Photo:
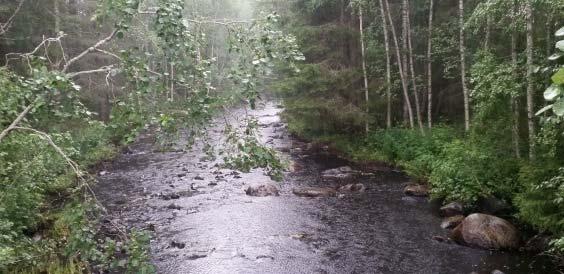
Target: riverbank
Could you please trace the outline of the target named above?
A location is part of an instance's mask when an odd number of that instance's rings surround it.
[[[535,204],[534,210],[530,205],[536,196],[547,191],[537,187],[540,181],[547,180],[556,174],[558,169],[551,162],[541,161],[535,164],[513,158],[510,151],[503,151],[504,147],[494,149],[491,144],[478,143],[453,128],[445,127],[437,127],[423,136],[417,131],[405,129],[377,130],[361,137],[344,134],[326,133],[304,130],[304,120],[290,111],[283,114],[284,120],[288,122],[288,128],[295,136],[314,143],[315,147],[326,147],[333,153],[364,166],[374,166],[401,170],[413,179],[413,183],[429,186],[431,198],[445,203],[456,201],[466,205],[466,212],[484,211],[484,205],[492,213],[511,220],[520,227],[525,240],[535,239],[523,247],[538,252],[550,250],[558,262],[563,262],[557,239],[563,234],[558,225],[538,222],[537,220],[551,218],[555,222],[561,219],[563,211],[558,210],[559,204],[549,204],[551,200],[544,199],[545,204]],[[539,246],[538,237],[539,232],[544,243]],[[554,239],[551,245],[547,239]],[[495,208],[490,208],[495,201]],[[546,195],[558,195],[551,193]]]

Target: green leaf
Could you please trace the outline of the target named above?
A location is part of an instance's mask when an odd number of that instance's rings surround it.
[[[548,105],[544,107],[536,113],[534,114],[537,116],[553,108],[553,107],[552,103],[551,105]]]
[[[564,36],[564,27],[561,27],[560,29],[556,31],[555,36],[558,37]]]
[[[551,79],[552,79],[553,83],[556,84],[560,85],[564,84],[564,68],[560,68],[559,71],[554,74]]]
[[[550,101],[554,100],[555,98],[564,92],[564,90],[561,86],[554,84],[545,90],[544,95],[545,100]]]
[[[560,98],[553,106],[553,110],[556,115],[559,116],[564,116],[564,99],[562,98]]]
[[[564,51],[564,40],[561,40],[557,42],[555,46],[557,48],[562,51]]]

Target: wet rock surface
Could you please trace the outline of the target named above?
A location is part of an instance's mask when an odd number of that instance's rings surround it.
[[[298,187],[300,188],[296,188],[292,189],[292,193],[296,195],[296,196],[305,197],[309,197],[313,198],[318,197],[328,197],[335,196],[337,195],[337,191],[333,188],[327,187]]]
[[[426,273],[489,273],[495,268],[511,274],[537,273],[552,273],[545,260],[526,255],[489,251],[433,241],[433,235],[446,235],[446,231],[440,228],[441,218],[425,198],[405,197],[402,189],[410,180],[399,173],[385,169],[381,171],[371,170],[371,176],[358,175],[351,184],[362,183],[365,187],[365,193],[315,199],[299,197],[292,193],[293,189],[310,187],[335,189],[343,184],[323,180],[320,175],[325,170],[354,165],[327,153],[325,149],[308,149],[308,144],[288,137],[278,116],[279,108],[270,103],[253,113],[258,117],[264,144],[273,136],[283,136],[272,141],[270,145],[295,162],[300,168],[286,174],[284,181],[279,184],[280,196],[259,198],[246,195],[245,186],[270,182],[262,170],[242,173],[216,166],[219,162],[206,158],[201,146],[197,145],[193,150],[181,151],[184,145],[181,141],[171,152],[159,152],[153,146],[153,137],[144,134],[124,154],[103,168],[107,172],[99,176],[100,183],[96,187],[98,197],[109,210],[108,222],[122,224],[129,228],[145,229],[152,232],[151,256],[158,273],[172,274],[181,273]],[[223,144],[221,119],[217,124],[209,126],[212,146],[219,147]],[[174,209],[167,208],[173,203]]]
[[[463,221],[465,217],[462,215],[456,215],[443,219],[443,221],[441,223],[441,228],[446,229],[452,229],[459,225]]]
[[[515,226],[503,219],[490,215],[476,213],[468,216],[453,230],[451,238],[457,242],[463,244],[488,249],[517,249],[520,244],[520,239],[519,232]]]
[[[245,193],[250,196],[260,197],[273,196],[279,196],[279,192],[278,187],[271,183],[266,183],[262,184],[257,184],[249,186],[246,188]]]
[[[429,189],[427,185],[417,184],[409,184],[411,185],[407,185],[404,189],[404,193],[409,196],[423,197],[427,197],[429,194]]]
[[[452,202],[450,203],[445,205],[441,207],[439,211],[440,211],[441,216],[446,217],[450,217],[459,215],[463,215],[464,211],[464,208],[462,204],[457,202]]]

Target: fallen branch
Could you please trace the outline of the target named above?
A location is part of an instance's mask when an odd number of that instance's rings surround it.
[[[82,71],[77,72],[69,73],[66,75],[70,78],[73,78],[77,76],[88,74],[100,73],[105,72],[109,72],[113,69],[114,69],[115,64],[113,65],[105,66],[98,69]]]
[[[66,73],[72,64],[73,64],[82,58],[86,55],[97,50],[99,47],[108,42],[114,38],[118,31],[117,29],[114,29],[111,34],[107,37],[97,42],[96,44],[82,52],[80,54],[73,58],[68,61],[65,65],[62,70],[63,73]]]
[[[14,130],[18,125],[21,121],[29,112],[33,108],[34,104],[32,103],[33,104],[29,104],[18,116],[9,126],[0,133],[0,141],[1,143],[2,139],[6,137],[10,131]]]

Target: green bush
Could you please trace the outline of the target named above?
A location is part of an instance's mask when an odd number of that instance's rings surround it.
[[[558,236],[564,236],[564,168],[560,168],[556,173],[554,165],[549,164],[543,165],[537,165],[525,166],[521,171],[520,176],[520,180],[524,187],[525,191],[517,196],[516,203],[519,209],[519,214],[520,218],[542,230],[551,232]]]
[[[499,157],[488,146],[459,139],[444,145],[443,150],[433,163],[430,179],[432,186],[433,195],[437,197],[442,197],[447,200],[454,201],[474,202],[481,197],[494,196],[502,198],[510,198],[518,189],[516,185],[516,178],[519,168],[518,162],[511,158]]]

